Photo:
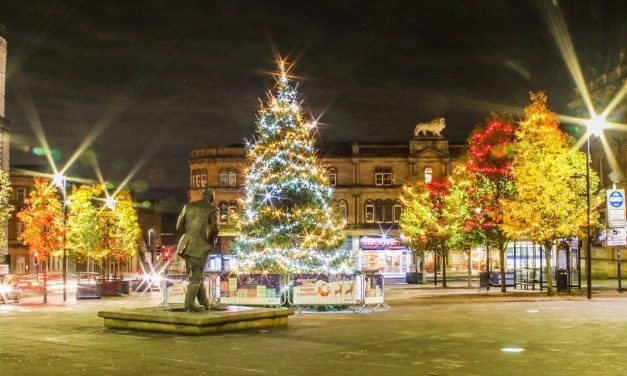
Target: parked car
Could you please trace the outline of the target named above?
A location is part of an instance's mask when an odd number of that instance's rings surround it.
[[[7,303],[10,301],[17,303],[19,303],[21,296],[21,292],[19,284],[19,277],[14,275],[0,275],[0,303]]]

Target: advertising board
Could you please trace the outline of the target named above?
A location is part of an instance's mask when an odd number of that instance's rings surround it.
[[[344,304],[355,304],[357,301],[356,279],[354,275],[336,274],[295,274],[294,278],[293,299],[292,303],[295,305],[321,305]]]
[[[281,305],[281,274],[233,274],[225,273],[220,275],[219,294],[219,300],[220,304],[257,305]]]

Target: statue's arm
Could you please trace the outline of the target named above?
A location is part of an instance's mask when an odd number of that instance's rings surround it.
[[[209,216],[208,229],[208,240],[214,244],[216,243],[219,231],[218,224],[218,217],[217,210],[214,206],[211,211]]]
[[[177,220],[177,224],[176,227],[177,231],[181,231],[185,230],[185,219],[186,209],[187,205],[185,205],[182,210]]]

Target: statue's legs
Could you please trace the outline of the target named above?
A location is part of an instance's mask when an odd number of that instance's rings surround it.
[[[203,275],[206,262],[203,258],[190,257],[189,256],[185,258],[187,271],[189,276],[189,282],[185,299],[185,309],[188,311],[194,311],[194,303],[197,297],[200,304],[204,306],[207,310],[209,308],[209,304],[203,284]]]

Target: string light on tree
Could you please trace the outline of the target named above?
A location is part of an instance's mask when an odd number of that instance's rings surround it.
[[[315,140],[316,122],[304,120],[296,87],[292,86],[289,68],[284,60],[278,60],[279,70],[275,75],[276,85],[274,94],[269,92],[267,102],[261,104],[256,123],[257,127],[254,141],[246,142],[248,166],[245,171],[246,181],[242,203],[245,215],[239,218],[238,227],[240,235],[233,247],[239,268],[245,271],[299,272],[348,271],[349,250],[339,249],[344,241],[345,220],[339,217],[332,206],[333,193],[326,172],[316,156]]]

